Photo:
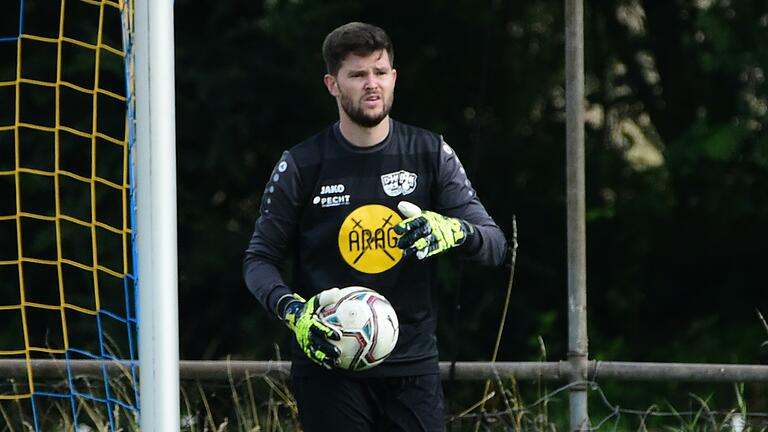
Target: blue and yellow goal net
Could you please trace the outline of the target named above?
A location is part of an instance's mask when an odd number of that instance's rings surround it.
[[[24,373],[4,380],[0,389],[0,420],[15,430],[135,430],[138,412],[137,360],[137,276],[135,271],[131,155],[132,142],[131,39],[131,2],[126,0],[6,0],[0,14],[0,324],[0,362],[23,364]],[[96,374],[80,375],[72,365],[84,360],[103,364]],[[58,360],[62,373],[57,377],[37,369],[39,364]]]

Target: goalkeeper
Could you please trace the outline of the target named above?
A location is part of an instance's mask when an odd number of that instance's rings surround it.
[[[439,375],[435,311],[432,304],[435,267],[433,256],[450,250],[467,260],[488,265],[502,265],[508,248],[503,234],[482,205],[455,151],[437,134],[390,119],[397,73],[393,66],[394,53],[390,39],[380,27],[354,22],[336,28],[325,39],[322,50],[328,73],[323,78],[326,89],[337,102],[339,121],[283,153],[266,184],[255,228],[245,254],[244,275],[247,286],[268,312],[284,322],[295,335],[291,373],[292,385],[304,431],[363,431],[380,430],[439,431],[445,428],[443,394]],[[332,287],[367,286],[386,296],[396,310],[400,324],[400,336],[392,354],[379,367],[353,373],[335,368],[339,353],[329,341],[340,338],[336,330],[317,320],[316,310],[334,300]],[[286,260],[293,259],[292,287],[287,286],[280,273]]]

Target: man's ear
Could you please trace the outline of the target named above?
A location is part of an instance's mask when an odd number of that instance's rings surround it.
[[[328,91],[332,96],[337,97],[339,94],[338,84],[334,76],[330,74],[325,74],[323,78],[326,87]]]

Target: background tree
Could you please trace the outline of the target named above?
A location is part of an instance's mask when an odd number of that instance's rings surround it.
[[[240,265],[266,179],[280,152],[336,120],[335,106],[323,87],[320,43],[329,30],[349,20],[370,21],[387,29],[395,42],[395,63],[399,73],[393,117],[441,132],[461,156],[481,197],[502,228],[510,233],[512,214],[518,217],[520,246],[516,281],[502,360],[539,359],[538,335],[545,339],[550,359],[565,358],[566,277],[565,258],[563,8],[562,1],[334,2],[279,1],[199,4],[178,0],[176,17],[182,356],[186,358],[274,358],[274,336],[282,327],[267,317],[242,283]],[[763,1],[682,1],[670,2],[632,1],[587,2],[586,23],[588,281],[591,355],[612,360],[755,362],[764,359],[763,333],[754,308],[767,310],[761,271],[768,256],[768,153],[765,66],[768,62],[768,11]],[[444,356],[485,360],[490,354],[507,272],[466,266],[445,276],[437,299],[442,311],[441,332],[458,332],[460,337],[442,338]],[[460,326],[450,319],[456,298],[462,304]]]

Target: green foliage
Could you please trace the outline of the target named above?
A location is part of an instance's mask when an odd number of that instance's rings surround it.
[[[701,161],[728,162],[738,155],[740,148],[744,145],[744,141],[749,135],[749,131],[737,125],[729,124],[714,125],[700,120],[693,124],[670,151],[670,157],[675,158],[675,152],[680,153],[679,157],[687,158],[686,163],[694,165]]]
[[[274,343],[290,340],[288,331],[264,312],[242,284],[241,262],[267,176],[282,151],[336,120],[336,108],[320,82],[324,71],[319,47],[327,31],[349,20],[371,21],[386,28],[394,39],[398,77],[394,118],[441,132],[461,158],[485,205],[506,232],[511,232],[512,214],[518,218],[520,247],[512,304],[499,360],[563,359],[566,353],[566,305],[564,20],[562,1],[332,1],[270,0],[240,3],[175,1],[181,351],[183,358],[272,358]],[[587,207],[590,356],[606,360],[768,362],[765,321],[751,313],[765,305],[764,267],[768,251],[768,70],[768,4],[760,1],[586,1],[585,20]],[[503,269],[481,269],[444,257],[436,298],[441,310],[440,342],[443,359],[488,360],[508,276]],[[282,383],[248,380],[214,390],[185,387],[187,430],[274,429],[295,427],[295,411]],[[22,164],[90,176],[89,142],[63,141],[58,161],[36,146],[23,147],[18,155]],[[28,221],[31,234],[20,240],[26,255],[56,258],[50,225]],[[91,51],[64,45],[62,55],[73,58],[62,71],[62,78],[87,87],[75,77],[91,78],[95,60]],[[51,124],[53,91],[34,92],[22,85],[25,119]],[[62,124],[88,129],[91,106],[63,87],[61,94]],[[50,182],[20,177],[25,205],[52,216]],[[523,408],[547,393],[545,389],[520,390],[514,381],[495,388],[500,405]],[[59,177],[63,212],[89,218],[91,197]],[[605,386],[639,407],[648,402],[647,394],[687,394],[678,383],[665,387]],[[25,71],[40,72],[32,78],[56,81],[41,44],[25,40]],[[766,412],[765,390],[736,387],[734,404],[743,419],[748,408]],[[675,430],[694,430],[717,400],[697,396],[690,406],[694,416],[679,416]],[[545,430],[563,421],[549,417],[547,403],[508,421]],[[17,259],[16,226],[0,222],[0,260]],[[15,177],[1,176],[0,216],[16,214]],[[61,226],[64,252],[88,258],[93,253],[66,223]],[[14,134],[0,131],[0,170],[15,170]],[[2,304],[19,303],[18,274],[0,277]],[[0,127],[11,123],[14,91],[0,90]],[[14,402],[0,405],[5,425],[22,425],[23,410]],[[102,82],[115,84],[122,77],[119,58],[107,63]],[[14,346],[22,336],[13,324],[0,330],[0,340]],[[35,1],[25,7],[57,17],[56,2]],[[67,408],[52,406],[45,412],[69,429]],[[84,405],[79,411],[96,428],[104,413]],[[16,79],[14,62],[1,62],[0,82]],[[475,388],[454,402],[466,408],[478,402]],[[15,42],[0,44],[3,59],[16,59]],[[90,292],[92,280],[87,273],[76,284],[84,294]],[[12,7],[2,18],[13,30],[16,20]],[[85,295],[69,291],[66,298],[78,304]],[[29,29],[51,32],[44,19]],[[72,26],[83,35],[93,35],[93,28]],[[105,206],[99,208],[100,214],[121,220]],[[679,406],[678,396],[656,406]],[[100,241],[98,254],[111,254]],[[721,420],[711,430],[726,430]]]
[[[182,353],[185,358],[215,358],[230,354],[238,358],[270,358],[274,339],[288,340],[287,333],[267,317],[242,284],[239,266],[267,176],[280,152],[336,120],[335,106],[320,82],[324,69],[318,48],[326,32],[348,20],[365,20],[384,26],[394,39],[398,82],[393,117],[441,132],[461,157],[480,196],[504,231],[510,232],[513,213],[519,222],[520,252],[510,315],[499,359],[537,359],[539,334],[546,340],[550,359],[564,358],[566,350],[564,128],[564,28],[562,2],[547,0],[531,2],[328,2],[266,1],[234,8],[224,2],[201,8],[195,2],[180,0],[176,3],[181,307],[182,325]],[[706,9],[694,2],[588,2],[585,12],[585,35],[587,110],[587,205],[589,318],[591,351],[607,359],[756,362],[764,359],[752,306],[763,301],[761,275],[768,233],[768,188],[767,85],[763,68],[768,62],[768,9],[760,2],[714,2]],[[445,359],[488,359],[506,280],[506,272],[457,264],[448,256],[441,265],[453,276],[440,279],[437,299],[441,312],[440,338]]]
[[[546,340],[549,359],[565,358],[566,303],[564,102],[564,26],[562,1],[532,1],[317,2],[272,0],[239,4],[178,0],[175,4],[181,348],[183,358],[272,358],[274,341],[288,341],[288,333],[259,307],[242,283],[241,262],[267,176],[282,151],[336,120],[336,108],[320,82],[324,71],[319,49],[325,33],[350,19],[380,23],[394,38],[398,79],[393,117],[442,133],[462,159],[481,198],[503,230],[510,232],[513,213],[518,219],[520,249],[511,311],[500,360],[538,359],[538,336]],[[763,270],[768,238],[768,89],[765,67],[768,63],[768,8],[763,1],[661,2],[623,1],[587,2],[585,12],[587,206],[589,318],[591,351],[608,359],[761,362],[767,358],[753,308],[764,303]],[[448,256],[440,266],[452,269],[440,281],[436,298],[442,312],[440,335],[444,355],[463,359],[488,359],[507,275],[504,270],[458,265]],[[25,251],[51,253],[50,235],[43,226],[23,240]],[[0,168],[13,169],[13,135],[0,133]],[[62,168],[87,173],[91,161],[68,151],[59,156]],[[76,49],[70,73],[79,76],[92,69],[92,57]],[[2,257],[15,257],[14,227],[3,227]],[[77,104],[62,117],[76,123],[90,117],[88,104]],[[62,192],[76,214],[88,202],[75,190]],[[19,292],[13,281],[4,281],[3,295],[10,300]],[[15,198],[4,195],[3,215],[15,212]],[[48,194],[49,186],[29,184],[28,194]],[[41,55],[29,59],[29,66],[45,66]],[[0,44],[3,55],[12,59],[16,51]],[[14,191],[10,179],[2,179],[3,190]],[[61,103],[77,100],[63,91]],[[74,247],[74,253],[89,255],[88,249]]]

